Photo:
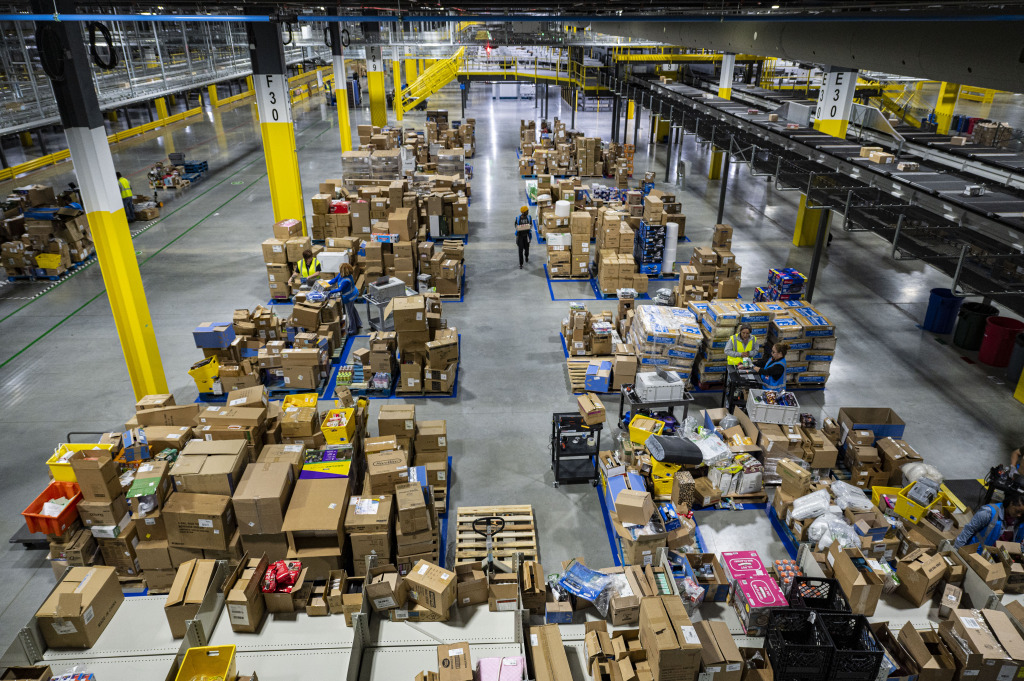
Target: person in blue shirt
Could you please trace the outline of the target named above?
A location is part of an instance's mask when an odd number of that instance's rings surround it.
[[[978,553],[986,546],[994,546],[996,541],[1004,540],[1021,541],[1023,528],[1020,519],[1024,512],[1024,499],[1019,495],[1011,492],[1006,494],[1002,503],[992,503],[981,506],[954,542],[954,548],[959,548],[977,543],[979,544]],[[1004,533],[1012,532],[1009,538],[1004,538]],[[1006,530],[1011,525],[1016,526]]]
[[[763,357],[756,365],[753,370],[758,374],[765,389],[770,390],[780,390],[785,389],[786,357],[789,347],[786,343],[774,343],[770,353],[765,353]]]
[[[339,270],[339,274],[328,282],[327,285],[333,293],[338,293],[345,307],[346,316],[348,321],[347,335],[356,335],[361,327],[361,321],[354,303],[359,294],[354,282],[354,269],[351,264],[341,263]]]

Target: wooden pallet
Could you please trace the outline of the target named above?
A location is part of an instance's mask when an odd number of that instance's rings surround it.
[[[499,560],[509,560],[517,553],[522,553],[525,560],[539,560],[539,555],[533,509],[531,505],[514,505],[506,506],[458,507],[457,512],[455,539],[455,564],[484,560],[487,555],[485,538],[472,529],[473,520],[480,517],[499,516],[505,520],[505,529],[492,540],[492,555]]]
[[[580,392],[585,392],[585,382],[587,370],[590,363],[594,361],[610,361],[615,358],[608,356],[576,356],[567,358],[566,363],[571,392],[575,393]]]

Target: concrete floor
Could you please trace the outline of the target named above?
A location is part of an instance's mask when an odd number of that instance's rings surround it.
[[[533,101],[492,101],[489,88],[474,86],[466,114],[477,119],[477,147],[465,302],[445,305],[445,315],[462,333],[462,361],[457,399],[414,400],[420,417],[448,419],[454,465],[451,505],[533,504],[537,516],[543,562],[550,567],[571,556],[584,555],[592,566],[610,565],[611,557],[597,496],[589,485],[552,487],[548,446],[551,412],[575,409],[568,390],[558,329],[569,304],[549,300],[540,247],[525,270],[518,270],[511,223],[525,197],[515,159],[519,120],[536,116]],[[835,415],[841,406],[892,406],[908,422],[907,439],[950,478],[975,477],[1006,458],[1024,435],[1024,406],[1014,400],[996,371],[963,359],[963,353],[919,330],[931,287],[947,286],[948,279],[919,263],[897,263],[888,259],[886,245],[872,234],[838,232],[824,262],[815,302],[837,325],[841,343],[827,391],[800,395],[807,411]],[[246,104],[172,130],[174,148],[210,161],[211,177],[166,205],[164,217],[134,239],[168,381],[179,402],[191,401],[197,393],[185,370],[201,355],[193,346],[190,330],[200,321],[229,318],[233,309],[267,301],[260,242],[269,236],[272,218],[254,106]],[[43,286],[0,286],[0,382],[5,388],[0,414],[0,537],[10,537],[21,524],[19,513],[46,483],[45,459],[68,432],[116,429],[132,412],[133,398],[97,265],[34,298]],[[743,297],[749,300],[772,266],[808,267],[811,251],[791,246],[798,194],[779,192],[741,166],[732,165],[726,220],[735,227],[734,250],[744,270]],[[42,552],[0,548],[0,644],[4,647],[33,612],[54,580]],[[313,100],[295,107],[296,138],[305,196],[313,195],[321,178],[338,176],[340,144],[334,110]],[[689,136],[682,146],[686,234],[697,244],[708,244],[717,206],[719,183],[706,181],[708,149]],[[164,139],[158,136],[117,145],[114,163],[140,187],[147,166],[165,155]],[[665,179],[666,146],[647,147],[645,118],[635,165],[638,175],[650,167]],[[595,135],[609,136],[608,113],[578,114],[577,127]],[[61,185],[71,177],[66,164],[40,173],[31,180]],[[431,105],[459,114],[457,89],[431,98]],[[558,298],[593,297],[587,286],[558,283]],[[614,302],[589,301],[590,310],[614,309]],[[561,102],[552,91],[550,114],[559,117]],[[703,395],[698,405],[717,406],[718,396]],[[355,113],[353,125],[368,121],[364,110]],[[423,125],[422,112],[409,122]]]

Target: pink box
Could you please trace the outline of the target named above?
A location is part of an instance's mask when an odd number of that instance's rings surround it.
[[[722,564],[731,581],[769,576],[769,573],[756,551],[739,551],[735,552],[722,552],[721,557]]]
[[[770,610],[772,608],[788,606],[788,601],[776,582],[772,577],[766,575],[747,579],[736,579],[733,597],[734,606],[746,633],[751,636],[762,636],[766,634]]]
[[[524,681],[527,677],[526,662],[524,656],[508,656],[502,657],[481,658],[478,663],[478,674],[476,678],[479,681]]]

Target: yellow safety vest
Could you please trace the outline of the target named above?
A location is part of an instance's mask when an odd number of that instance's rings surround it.
[[[132,191],[130,183],[128,179],[124,177],[118,178],[118,182],[121,188],[121,195],[122,199],[132,197]]]
[[[734,343],[735,349],[739,352],[751,352],[753,343],[753,337],[744,345],[738,334],[736,334],[731,337],[730,342]],[[728,364],[735,366],[741,364],[743,359],[742,357],[727,356]]]
[[[315,256],[311,261],[308,266],[303,258],[299,260],[298,267],[300,276],[305,279],[316,274],[317,270],[317,266],[319,262]]]

